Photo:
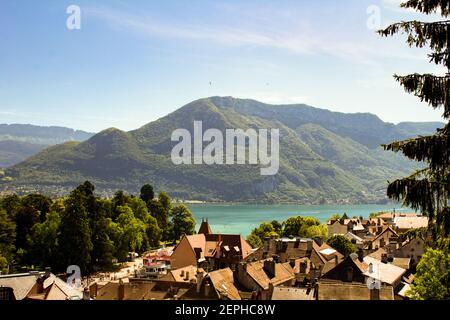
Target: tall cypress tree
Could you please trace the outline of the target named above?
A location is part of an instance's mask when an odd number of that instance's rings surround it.
[[[443,116],[447,121],[445,127],[439,130],[432,136],[419,137],[403,141],[397,141],[384,146],[385,150],[403,153],[407,157],[413,160],[426,162],[426,167],[405,178],[394,181],[388,185],[387,194],[391,199],[402,201],[406,205],[420,211],[429,218],[431,231],[435,239],[441,236],[448,237],[450,229],[450,212],[449,203],[450,181],[450,112],[450,51],[449,47],[450,37],[450,20],[446,20],[450,13],[450,0],[409,0],[400,5],[406,9],[412,9],[428,15],[436,13],[442,15],[443,20],[431,22],[409,21],[396,23],[378,32],[383,36],[391,36],[400,32],[407,35],[407,42],[410,47],[428,47],[432,50],[429,55],[430,63],[444,66],[449,70],[445,75],[423,74],[412,74],[404,76],[394,76],[407,92],[413,94],[435,109],[443,109]]]

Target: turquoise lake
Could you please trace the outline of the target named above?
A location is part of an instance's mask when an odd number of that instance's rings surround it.
[[[349,217],[358,216],[368,217],[370,213],[384,211],[391,211],[394,209],[397,211],[411,211],[411,209],[402,208],[400,204],[377,205],[376,204],[370,205],[261,205],[239,204],[188,204],[188,206],[196,218],[198,230],[202,217],[207,218],[214,233],[241,234],[246,237],[252,230],[262,222],[275,220],[282,221],[292,216],[310,216],[315,217],[322,222],[326,222],[329,217],[336,213],[342,214],[346,213]]]

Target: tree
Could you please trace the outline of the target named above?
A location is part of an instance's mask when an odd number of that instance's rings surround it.
[[[58,240],[61,254],[61,261],[65,267],[72,265],[78,265],[83,272],[89,272],[91,265],[91,255],[93,247],[87,211],[84,205],[83,200],[84,194],[78,190],[74,190],[64,202],[65,210],[61,218],[60,236]]]
[[[34,225],[28,238],[28,241],[30,250],[29,254],[32,264],[42,267],[53,267],[54,269],[58,269],[60,260],[58,241],[61,218],[57,212],[50,212],[45,222]]]
[[[324,239],[327,238],[328,233],[328,229],[326,225],[322,224],[318,225],[309,226],[306,230],[305,229],[304,237],[308,238],[312,238],[319,237]]]
[[[275,232],[279,235],[283,234],[282,233],[283,226],[282,223],[278,222],[277,220],[273,220],[271,223],[273,227]]]
[[[172,211],[173,236],[175,241],[180,239],[183,234],[191,235],[196,233],[195,229],[196,223],[194,218],[190,210],[184,205],[180,205],[173,208]]]
[[[337,213],[335,214],[334,214],[327,220],[339,220],[341,219],[341,215]]]
[[[15,230],[16,230],[14,222],[9,218],[5,210],[0,210],[0,259],[1,257],[3,262],[0,262],[4,265],[0,269],[7,270],[9,265],[13,262],[13,257],[15,250],[15,237],[16,235]]]
[[[447,251],[429,248],[422,257],[417,266],[417,270],[413,284],[407,294],[412,300],[446,300],[450,298],[450,255]]]
[[[357,251],[357,249],[355,245],[353,245],[351,241],[344,236],[342,235],[334,235],[327,240],[326,243],[339,252],[345,256],[347,256]]]
[[[52,200],[49,198],[43,195],[37,194],[31,194],[22,198],[22,206],[32,208],[39,212],[40,222],[44,222],[52,204]]]
[[[265,239],[268,238],[275,238],[279,237],[279,235],[275,230],[273,223],[263,222],[257,228],[253,229],[251,233],[248,237],[247,239],[250,239],[252,247],[259,247],[263,244]]]
[[[262,246],[263,244],[263,243],[259,237],[255,234],[251,233],[247,238],[247,242],[253,247],[251,248],[258,248]]]
[[[313,234],[318,233],[318,235],[322,235],[322,228],[317,228],[322,224],[318,219],[311,217],[303,217],[299,216],[297,217],[290,217],[283,223],[284,227],[283,234],[285,236],[305,237],[309,237]],[[326,235],[326,233],[323,234]]]
[[[7,259],[0,254],[0,275],[3,274],[7,274],[9,271],[9,267]]]
[[[8,195],[1,199],[0,203],[0,207],[4,209],[10,219],[14,219],[16,211],[21,207],[21,201],[20,197],[15,194],[11,195]]]
[[[172,206],[170,197],[164,192],[161,192],[157,199],[150,200],[149,205],[151,215],[156,218],[159,228],[163,231],[162,240],[171,240],[173,234],[172,225],[169,219]]]
[[[112,222],[111,226],[113,230],[113,236],[116,249],[116,256],[120,262],[126,261],[129,252],[139,251],[141,249],[145,236],[146,227],[143,222],[135,217],[131,209],[127,205],[122,207],[117,207],[120,213],[116,223]]]
[[[141,199],[146,203],[148,203],[148,201],[153,200],[155,195],[154,192],[153,188],[150,184],[146,184],[141,188],[140,193],[140,199]]]
[[[26,250],[28,246],[27,239],[28,234],[30,233],[32,228],[35,224],[39,222],[39,213],[36,209],[28,207],[21,207],[16,213],[15,217],[16,231],[16,249],[22,249]]]
[[[395,80],[399,82],[406,92],[413,94],[433,108],[443,108],[443,117],[447,122],[443,129],[438,129],[434,135],[415,138],[403,141],[396,141],[384,146],[385,150],[400,152],[410,159],[426,163],[426,167],[405,178],[396,180],[390,183],[387,189],[387,195],[392,199],[400,201],[405,205],[420,211],[429,218],[429,225],[434,238],[437,239],[439,235],[448,236],[450,229],[450,209],[448,204],[450,187],[450,68],[450,20],[444,20],[431,22],[409,21],[396,23],[378,32],[383,36],[391,36],[400,32],[406,33],[408,46],[421,48],[427,46],[432,50],[429,55],[430,63],[445,66],[449,71],[445,75],[425,74],[412,74],[404,76],[394,75]],[[450,13],[450,1],[444,0],[409,0],[402,4],[402,8],[409,8],[427,14],[439,12],[443,17],[448,17]]]

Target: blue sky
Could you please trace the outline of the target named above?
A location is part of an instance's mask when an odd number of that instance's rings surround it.
[[[379,9],[382,26],[398,20],[410,20],[421,16],[398,8],[399,0],[322,0],[318,1],[298,0],[192,0],[135,0],[73,1],[55,0],[0,0],[0,123],[29,123],[43,125],[59,125],[96,132],[111,126],[129,131],[165,115],[193,100],[214,95],[250,98],[270,103],[306,103],[316,107],[345,112],[371,112],[388,122],[413,121],[440,121],[440,114],[406,93],[392,78],[392,73],[405,74],[416,72],[444,72],[439,67],[427,63],[426,50],[408,48],[401,37],[391,39],[381,38],[366,26],[374,5]],[[66,8],[73,3],[81,8],[81,30],[66,29]]]

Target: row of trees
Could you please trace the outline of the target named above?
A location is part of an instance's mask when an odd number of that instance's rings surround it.
[[[11,272],[12,268],[35,267],[49,267],[57,271],[63,271],[71,264],[79,265],[83,272],[88,273],[112,267],[114,261],[122,262],[127,260],[130,252],[143,252],[151,248],[158,247],[161,242],[175,242],[184,234],[195,234],[195,221],[190,211],[184,205],[172,206],[172,201],[166,193],[161,192],[156,199],[151,185],[142,186],[140,197],[128,195],[121,191],[116,192],[112,199],[105,199],[95,196],[95,186],[89,182],[85,182],[70,193],[66,198],[54,200],[39,194],[34,194],[23,197],[12,195],[0,199],[0,271]]]
[[[289,217],[286,221],[280,222],[275,220],[271,222],[263,222],[256,228],[252,230],[251,234],[247,237],[247,241],[255,248],[260,247],[263,243],[265,238],[288,237],[305,237],[309,238],[318,237],[326,238],[327,234],[327,227],[317,219],[312,217],[303,217],[300,216],[296,217]]]

